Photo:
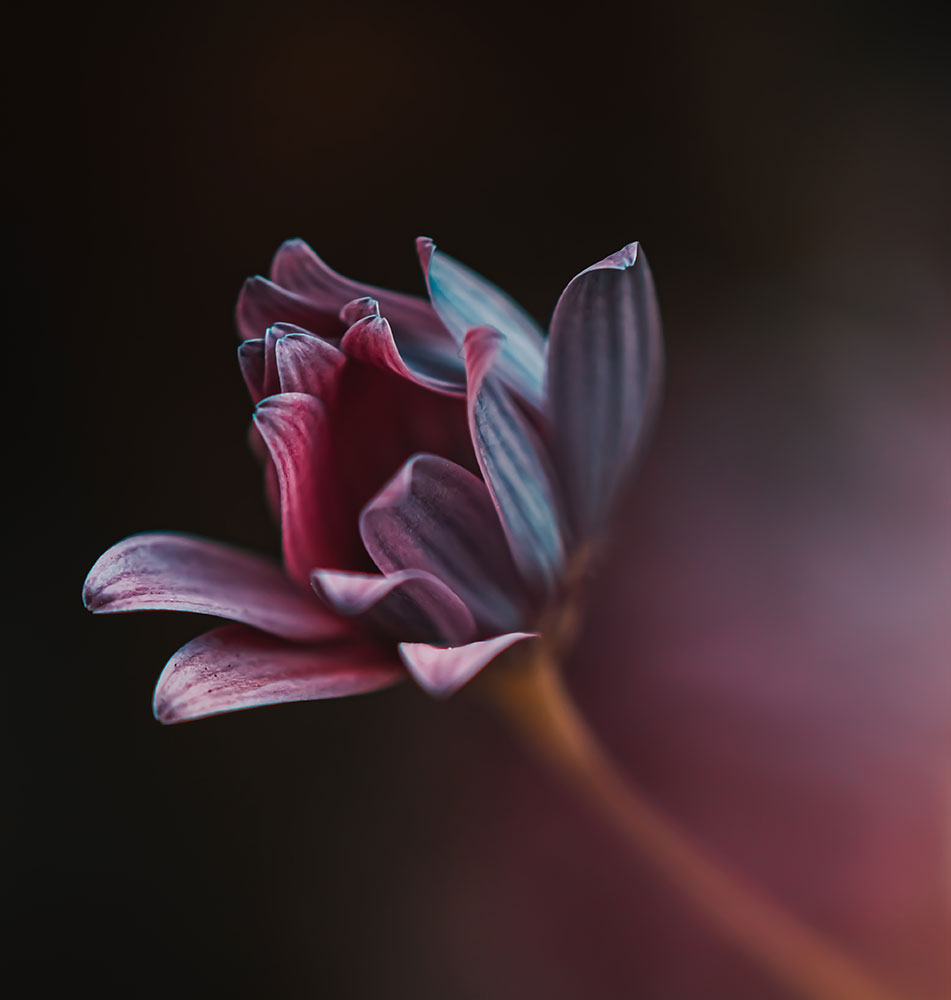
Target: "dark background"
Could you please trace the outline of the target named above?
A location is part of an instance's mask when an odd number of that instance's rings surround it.
[[[6,288],[9,524],[5,887],[11,970],[29,975],[27,995],[57,995],[89,983],[100,995],[381,998],[779,997],[785,995],[720,944],[464,696],[437,705],[409,686],[365,699],[270,708],[164,730],[150,718],[150,690],[167,656],[207,624],[182,615],[87,617],[79,602],[83,576],[103,549],[132,531],[169,527],[277,552],[245,430],[250,408],[236,363],[231,311],[243,277],[264,270],[281,239],[302,235],[339,271],[381,285],[422,291],[411,239],[423,233],[509,291],[543,322],[571,275],[634,238],[646,245],[662,299],[668,350],[667,402],[638,489],[630,498],[570,676],[584,708],[630,773],[702,840],[894,982],[925,998],[951,990],[947,877],[951,608],[951,318],[947,27],[911,4],[587,4],[560,11],[503,5],[232,4],[19,11],[7,27],[8,211],[16,259]]]

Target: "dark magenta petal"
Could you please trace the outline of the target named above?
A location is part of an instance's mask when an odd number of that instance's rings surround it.
[[[339,565],[347,554],[342,548],[341,506],[338,498],[339,485],[329,479],[328,472],[333,467],[331,437],[326,407],[314,396],[302,393],[283,393],[263,400],[256,409],[254,419],[276,467],[280,496],[282,541],[285,567],[292,579],[309,584],[310,570],[319,565]]]
[[[348,328],[362,319],[373,316],[380,316],[379,304],[377,300],[371,297],[365,296],[348,302],[341,308],[340,315],[341,320]]]
[[[448,337],[436,347],[430,343],[419,343],[408,337],[403,338],[402,348],[398,345],[388,320],[374,313],[359,317],[360,309],[355,306],[347,315],[356,318],[341,341],[341,349],[349,356],[393,372],[425,388],[450,395],[461,396],[465,395],[465,370],[457,347]],[[375,304],[374,300],[364,299],[357,302]]]
[[[551,326],[548,393],[553,430],[554,456],[574,520],[581,533],[591,533],[608,510],[615,493],[633,464],[659,398],[663,362],[660,318],[650,269],[642,249],[635,242],[577,275],[564,290],[555,309]]]
[[[417,248],[433,306],[460,348],[469,330],[478,327],[492,327],[504,335],[498,374],[507,385],[533,406],[540,407],[542,403],[545,366],[544,334],[531,317],[506,294],[472,270],[435,248],[435,244],[427,238],[419,238]]]
[[[384,574],[406,569],[426,570],[445,582],[465,602],[483,631],[508,631],[519,625],[525,613],[523,587],[516,570],[494,504],[485,485],[479,478],[449,460],[432,455],[418,455],[411,458],[375,498],[364,508],[360,518],[360,532],[368,553]]]
[[[252,400],[255,405],[266,395],[264,391],[265,361],[265,343],[263,338],[243,341],[239,346],[238,351],[239,367]]]
[[[332,403],[336,397],[346,357],[339,349],[321,338],[301,331],[286,333],[275,342],[274,352],[280,393],[306,393],[317,397],[326,404]]]
[[[169,660],[157,683],[152,706],[157,720],[169,724],[247,708],[297,701],[331,698],[366,693],[390,686],[406,675],[389,650],[361,639],[352,638],[317,644],[299,644],[286,642],[242,625],[229,625],[210,631],[186,644]]]
[[[444,583],[429,573],[419,570],[407,570],[384,576],[372,574],[327,570],[315,570],[310,578],[317,595],[339,614],[356,619],[399,640],[421,640],[433,642],[465,643],[475,636],[476,628],[472,615],[460,598]]]
[[[99,614],[149,610],[185,611],[213,615],[244,623],[288,639],[307,641],[340,635],[349,627],[313,598],[313,594],[294,585],[274,563],[259,556],[209,540],[173,533],[150,533],[131,536],[113,546],[99,558],[85,581],[83,599],[88,609]]]
[[[430,694],[440,697],[446,697],[456,691],[499,655],[518,643],[538,637],[536,633],[515,632],[455,647],[440,647],[422,643],[401,643],[399,650],[408,669],[416,681]]]
[[[526,580],[549,593],[554,590],[563,563],[564,545],[562,522],[554,480],[545,448],[537,433],[497,372],[501,337],[495,330],[478,327],[467,335],[465,346],[468,381],[468,413],[470,430],[478,462],[498,513],[514,559]]]
[[[274,282],[303,298],[319,304],[326,309],[333,307],[335,318],[344,305],[358,299],[373,299],[378,302],[380,313],[388,318],[395,327],[413,332],[418,338],[446,339],[446,331],[429,302],[421,298],[387,290],[348,279],[333,270],[301,239],[293,239],[285,242],[277,251],[271,265],[271,276]]]
[[[466,467],[475,468],[464,399],[430,391],[388,370],[354,360],[345,366],[338,406],[333,410],[335,457],[334,481],[344,487],[339,491],[347,511],[346,523],[353,555],[350,561],[338,568],[369,569],[370,565],[358,535],[358,516],[363,507],[400,468],[411,455],[423,451],[446,455]]]
[[[338,317],[339,304],[329,304],[323,307],[260,276],[256,276],[246,280],[239,295],[235,316],[240,335],[245,339],[255,339],[263,337],[268,329],[276,323],[290,323],[322,337],[337,338],[343,334],[343,327]]]

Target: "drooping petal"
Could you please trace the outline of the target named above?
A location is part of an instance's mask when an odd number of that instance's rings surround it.
[[[416,681],[430,694],[444,698],[453,693],[470,680],[491,661],[516,644],[537,637],[537,633],[514,632],[456,647],[440,647],[422,643],[401,643],[399,647],[400,653],[408,669]]]
[[[335,399],[339,389],[341,373],[347,358],[342,351],[326,341],[303,331],[287,332],[277,340],[274,350],[280,393],[307,393],[317,397],[326,404],[331,404]]]
[[[282,542],[285,567],[292,578],[305,584],[309,582],[310,570],[317,566],[340,565],[348,554],[344,545],[346,537],[336,483],[328,479],[333,466],[332,442],[326,406],[314,396],[303,393],[283,393],[263,399],[253,417],[275,464],[280,492]]]
[[[244,341],[239,345],[238,352],[239,367],[252,400],[255,405],[266,395],[264,391],[265,361],[265,343],[263,337]]]
[[[576,526],[583,533],[590,533],[607,512],[616,490],[631,468],[658,400],[663,363],[660,319],[652,277],[644,252],[636,242],[575,276],[562,293],[552,319],[549,361],[548,394],[553,431],[554,455]]]
[[[360,514],[361,537],[371,558],[385,574],[411,568],[428,571],[450,586],[468,607],[484,631],[507,631],[516,627],[525,612],[524,587],[517,573],[492,499],[484,483],[476,476],[447,459],[425,454],[413,456]]]
[[[446,331],[429,302],[422,298],[391,291],[348,279],[333,270],[301,239],[293,239],[285,242],[277,251],[271,265],[271,276],[273,281],[294,293],[327,309],[333,304],[335,315],[344,304],[359,299],[371,298],[377,301],[381,312],[395,327],[411,331],[420,339],[446,340]]]
[[[169,724],[247,708],[296,701],[331,698],[366,693],[390,686],[406,675],[386,648],[357,638],[305,645],[283,641],[243,625],[229,625],[209,631],[186,644],[170,659],[159,678],[153,700],[153,712],[159,721]]]
[[[453,643],[466,642],[475,635],[476,628],[473,616],[461,599],[444,583],[431,574],[420,570],[407,570],[384,576],[371,574],[325,570],[314,570],[311,583],[319,597],[341,615],[354,618],[397,639],[406,639]]]
[[[101,614],[148,610],[186,611],[228,618],[291,640],[308,641],[336,636],[348,630],[348,624],[341,621],[307,591],[295,586],[271,560],[213,541],[170,532],[137,534],[114,545],[99,558],[85,580],[83,598],[87,609]]]
[[[497,373],[501,336],[490,328],[476,328],[467,335],[465,349],[468,383],[468,414],[470,430],[478,462],[498,513],[514,559],[526,580],[549,591],[553,590],[563,562],[565,543],[558,497],[546,450],[535,429]]]
[[[472,270],[435,248],[435,244],[427,238],[418,238],[417,247],[433,307],[460,346],[471,329],[478,327],[491,327],[503,334],[504,338],[499,365],[499,377],[526,401],[537,407],[541,406],[544,385],[545,357],[544,337],[542,331],[531,317],[506,294]]]
[[[239,333],[245,339],[254,339],[263,337],[267,329],[277,323],[293,324],[317,335],[332,338],[338,337],[344,332],[338,316],[339,304],[322,308],[303,296],[288,290],[259,275],[246,280],[239,295],[235,316]]]
[[[398,345],[389,322],[376,312],[360,317],[358,308],[353,308],[347,315],[356,317],[341,341],[341,349],[348,355],[375,366],[392,371],[404,378],[431,390],[455,396],[465,395],[465,370],[457,346],[448,338],[435,347],[431,342],[419,343],[404,335],[402,344]],[[361,304],[375,302],[369,299],[357,300]]]

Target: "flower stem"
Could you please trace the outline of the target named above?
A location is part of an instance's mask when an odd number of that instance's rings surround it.
[[[823,937],[737,875],[720,865],[629,783],[599,743],[577,709],[565,687],[554,659],[543,654],[498,665],[480,678],[484,692],[536,754],[597,807],[607,821],[731,942],[796,993],[807,1000],[900,1000],[900,995],[878,982]]]

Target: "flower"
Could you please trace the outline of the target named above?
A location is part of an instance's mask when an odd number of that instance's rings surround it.
[[[238,301],[239,364],[255,405],[252,443],[265,462],[269,496],[281,523],[283,566],[215,542],[176,533],[141,534],[122,540],[99,558],[85,582],[85,606],[98,613],[161,609],[209,613],[232,621],[189,642],[170,659],[156,686],[154,710],[161,722],[175,722],[263,704],[361,693],[389,686],[409,672],[428,692],[445,697],[459,688],[502,652],[529,641],[559,647],[570,639],[578,581],[639,450],[658,397],[662,352],[659,316],[648,263],[635,243],[576,275],[557,301],[548,338],[520,307],[492,284],[422,239],[417,241],[430,301],[359,284],[336,274],[302,241],[285,242],[272,262],[271,278],[249,278]]]

